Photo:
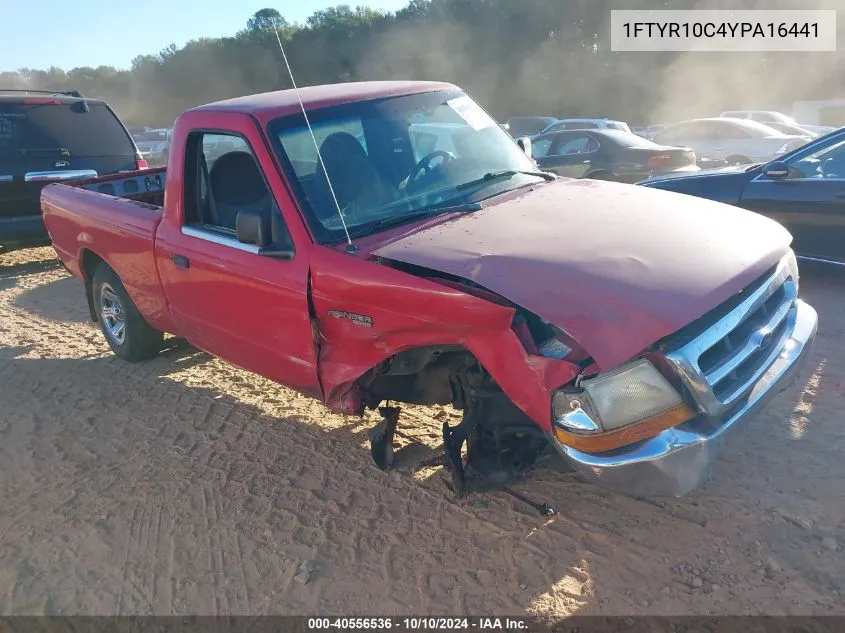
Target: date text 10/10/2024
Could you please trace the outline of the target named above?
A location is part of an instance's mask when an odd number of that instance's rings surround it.
[[[453,618],[443,617],[397,617],[341,618],[307,618],[307,629],[313,631],[324,630],[328,631],[335,630],[386,631],[394,629],[398,631],[412,630],[419,631],[474,630],[527,631],[529,627],[526,619],[502,617],[457,617]]]

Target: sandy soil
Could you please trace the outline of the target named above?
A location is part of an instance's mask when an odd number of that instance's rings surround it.
[[[182,345],[149,362],[133,365],[114,359],[88,315],[80,283],[57,267],[48,248],[3,255],[0,265],[0,607],[3,614],[333,613],[338,614],[538,614],[553,619],[572,614],[845,614],[845,475],[843,409],[845,390],[845,302],[842,275],[806,270],[801,292],[821,313],[821,327],[806,383],[782,396],[727,447],[711,484],[685,500],[644,502],[613,494],[552,470],[537,470],[518,488],[554,506],[560,515],[548,521],[502,492],[471,495],[457,503],[445,488],[442,471],[381,473],[369,460],[365,431],[375,422],[333,415],[315,402]],[[448,409],[408,409],[400,429],[403,443],[426,450],[437,445],[438,418],[454,415]],[[307,583],[296,579],[304,562],[314,568]]]

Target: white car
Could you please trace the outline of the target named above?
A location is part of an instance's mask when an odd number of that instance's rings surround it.
[[[839,128],[831,126],[812,125],[804,124],[800,124],[800,127],[804,128],[820,137],[837,130]]]
[[[780,112],[774,111],[752,110],[744,110],[740,111],[727,111],[722,113],[720,117],[749,119],[757,121],[775,128],[787,134],[799,132],[793,132],[786,129],[794,126],[805,130],[815,137],[822,136],[838,129],[834,127],[797,123],[794,118]]]
[[[556,131],[574,130],[595,129],[613,129],[631,133],[631,131],[627,123],[620,121],[607,119],[569,118],[558,120],[552,123],[539,133],[543,134]]]
[[[663,145],[691,147],[700,156],[735,164],[765,162],[803,145],[812,139],[808,136],[787,135],[763,124],[749,119],[736,119],[719,117],[688,120],[671,126],[654,135],[653,142]]]
[[[767,124],[771,122],[789,124],[796,124],[796,121],[791,117],[778,111],[754,110],[737,110],[723,112],[718,116],[721,118],[731,118],[748,119]]]

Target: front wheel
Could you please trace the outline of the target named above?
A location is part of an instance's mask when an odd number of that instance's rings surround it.
[[[160,351],[163,341],[163,334],[149,326],[129,296],[117,274],[106,263],[102,262],[96,268],[93,278],[93,293],[95,309],[102,330],[107,342],[114,353],[120,358],[131,362],[135,362],[152,358]]]

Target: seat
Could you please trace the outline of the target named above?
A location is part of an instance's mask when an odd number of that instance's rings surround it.
[[[237,215],[240,211],[249,210],[258,211],[268,216],[272,206],[272,199],[255,159],[248,151],[231,151],[219,157],[213,164],[209,173],[212,203],[210,210],[212,224],[235,231]]]
[[[320,200],[313,203],[314,211],[322,222],[336,217],[336,212],[329,188],[327,172],[338,203],[344,213],[377,208],[395,200],[397,191],[372,163],[361,144],[352,134],[345,132],[335,132],[326,137],[320,147],[320,155],[325,166],[325,171],[318,166],[316,177]]]

